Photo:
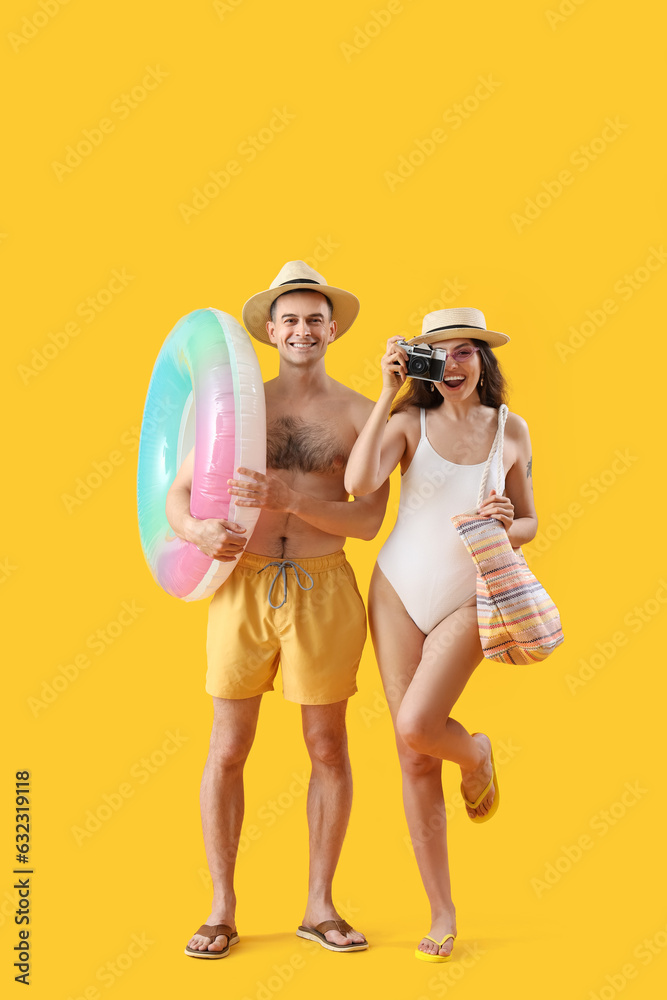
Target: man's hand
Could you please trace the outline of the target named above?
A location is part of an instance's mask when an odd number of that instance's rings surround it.
[[[237,473],[251,478],[248,480],[228,480],[228,492],[236,498],[235,502],[238,507],[251,507],[274,511],[291,511],[295,500],[296,494],[280,477],[271,472],[264,474],[244,468],[238,468]]]
[[[499,520],[508,532],[512,525],[514,517],[514,507],[511,501],[508,497],[498,495],[493,488],[490,493],[479,507],[478,512],[482,516]]]
[[[191,529],[192,536],[190,540],[208,557],[222,562],[233,561],[243,550],[248,540],[241,535],[248,529],[236,523],[211,518],[197,521]]]

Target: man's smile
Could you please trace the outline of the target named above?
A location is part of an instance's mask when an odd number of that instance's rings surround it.
[[[315,345],[317,341],[311,340],[288,340],[287,342],[288,346],[298,349],[306,349],[311,347]]]

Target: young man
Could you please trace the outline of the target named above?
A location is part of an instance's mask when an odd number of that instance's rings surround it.
[[[343,482],[347,457],[371,410],[372,402],[326,375],[325,356],[328,346],[350,328],[358,312],[359,302],[350,292],[327,285],[325,279],[302,261],[287,262],[268,290],[256,294],[244,305],[243,320],[253,337],[279,350],[279,376],[265,384],[267,419],[267,474],[240,468],[241,479],[229,481],[237,505],[262,509],[251,539],[246,540],[243,526],[214,519],[196,521],[189,512],[193,459],[190,455],[177,475],[167,500],[167,517],[178,535],[195,544],[211,558],[230,560],[243,551],[235,570],[213,597],[209,608],[207,690],[214,698],[214,721],[201,790],[202,827],[214,893],[211,915],[189,942],[185,954],[202,958],[223,958],[237,941],[233,877],[243,816],[243,768],[254,739],[262,694],[271,689],[280,660],[285,698],[302,705],[303,731],[312,766],[307,804],[310,851],[309,885],[304,921],[296,933],[337,952],[367,949],[366,939],[338,916],[332,901],[332,882],[350,814],[352,785],[345,726],[346,701],[356,690],[355,678],[366,635],[365,609],[342,547],[347,536],[372,539],[381,525],[388,496],[388,482],[374,494],[350,501]]]

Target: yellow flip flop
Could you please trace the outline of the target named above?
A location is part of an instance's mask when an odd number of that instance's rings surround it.
[[[470,802],[466,797],[461,783],[461,791],[465,805],[469,809],[476,810],[488,795],[492,785],[496,788],[493,801],[487,813],[483,815],[478,815],[468,818],[475,823],[483,823],[491,819],[497,810],[499,803],[499,789],[493,753],[491,748],[492,778],[474,802]],[[474,732],[473,736],[478,734]]]
[[[451,952],[449,955],[429,954],[416,949],[415,952],[415,957],[420,960],[433,963],[443,963],[449,961],[452,956]],[[449,938],[455,941],[455,934],[446,934],[440,942],[428,935],[425,935],[424,938],[438,945],[439,950]]]

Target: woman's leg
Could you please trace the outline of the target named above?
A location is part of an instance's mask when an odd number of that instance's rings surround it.
[[[376,565],[371,583],[369,609],[371,632],[390,710],[396,731],[396,738],[403,777],[404,806],[417,861],[432,911],[430,936],[440,940],[448,933],[455,933],[455,911],[451,898],[446,839],[446,815],[441,780],[441,759],[453,760],[461,766],[464,790],[469,800],[473,802],[491,778],[490,743],[484,735],[470,736],[460,724],[448,716],[481,657],[474,598],[439,625],[426,638],[412,621],[394,590]],[[485,813],[491,805],[495,790],[492,786],[486,799],[475,812]],[[438,950],[432,942],[422,939],[419,950],[435,954]],[[440,951],[443,956],[451,952],[452,942],[448,940]]]
[[[397,732],[396,740],[402,774],[404,808],[417,863],[431,908],[430,936],[439,941],[448,933],[456,933],[455,907],[452,903],[446,837],[446,814],[441,778],[441,760],[409,748]],[[371,583],[369,599],[369,616],[372,638],[394,727],[403,700],[421,660],[425,636],[412,621],[394,590],[376,565]],[[437,954],[439,948],[432,942],[422,938],[418,948],[426,953]],[[451,953],[453,943],[450,938],[439,952],[444,956]]]
[[[463,788],[468,801],[475,801],[492,778],[491,743],[483,733],[471,736],[463,726],[449,715],[476,667],[483,658],[479,637],[475,597],[473,597],[436,626],[425,639],[421,660],[401,703],[396,722],[397,730],[404,742],[414,751],[454,762],[461,767]],[[484,815],[492,805],[495,789],[492,785],[489,793],[476,810],[468,810],[468,816]]]

